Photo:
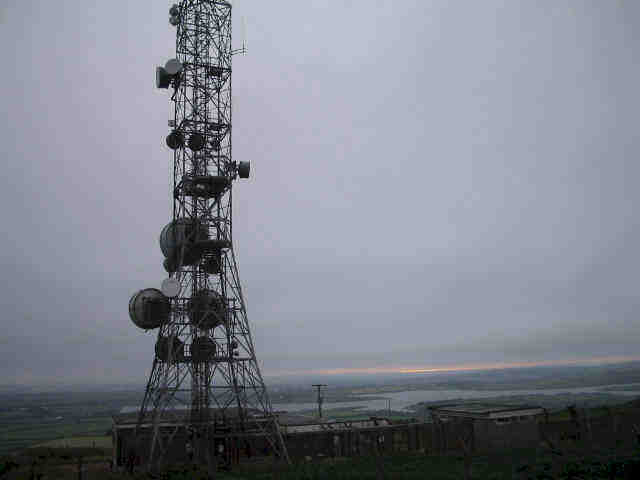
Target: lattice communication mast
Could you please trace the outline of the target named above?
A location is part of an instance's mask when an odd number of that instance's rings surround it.
[[[146,289],[134,294],[129,305],[130,316],[136,325],[145,329],[158,328],[154,360],[137,423],[138,438],[145,438],[137,447],[147,451],[150,464],[163,457],[181,428],[193,440],[197,456],[209,456],[213,439],[263,436],[276,456],[289,460],[267,393],[256,357],[233,249],[232,232],[232,184],[237,178],[249,178],[250,164],[232,161],[232,100],[231,89],[232,55],[241,52],[232,50],[231,4],[225,1],[203,0],[183,0],[170,8],[170,23],[177,28],[176,57],[156,69],[156,87],[172,92],[174,110],[165,144],[173,151],[173,220],[161,230],[160,247],[165,257],[164,266],[169,275],[160,289]],[[140,433],[151,426],[152,430],[145,435]]]

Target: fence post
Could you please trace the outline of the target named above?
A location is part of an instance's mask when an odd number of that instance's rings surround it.
[[[80,456],[78,458],[78,465],[77,463],[78,471],[78,480],[82,480],[82,472],[83,462],[83,458],[84,457]]]
[[[459,427],[458,435],[458,439],[463,452],[464,466],[464,480],[471,480],[471,472],[473,448],[473,439],[474,433],[473,424],[473,420],[464,418],[455,426]]]

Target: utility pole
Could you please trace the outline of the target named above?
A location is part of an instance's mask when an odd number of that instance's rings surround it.
[[[321,388],[323,387],[327,387],[327,385],[325,384],[313,384],[312,386],[317,388],[317,397],[318,409],[318,413],[320,420],[322,417],[322,408],[323,398],[321,392]]]

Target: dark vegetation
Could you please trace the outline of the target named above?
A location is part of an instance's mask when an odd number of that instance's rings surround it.
[[[376,458],[365,457],[329,459],[299,464],[289,467],[266,464],[243,465],[232,472],[220,471],[215,478],[228,480],[253,479],[311,480],[370,479],[465,479],[465,460],[463,455],[455,454],[426,456],[420,453],[397,453]],[[519,450],[474,456],[472,460],[469,479],[505,480],[510,479],[583,479],[640,479],[640,455],[631,451],[604,450],[596,452],[575,449],[556,454],[540,448]],[[17,466],[9,473],[0,473],[1,480],[12,480],[32,478],[70,480],[79,478],[97,480],[136,478],[141,479],[191,480],[208,478],[204,469],[175,466],[155,476],[140,472],[133,475],[111,472],[106,461],[93,458],[83,458],[79,461],[77,457],[65,462],[63,458],[53,461],[42,459],[26,464],[12,463]],[[0,472],[9,465],[12,460],[0,464]],[[78,470],[82,470],[80,478]]]
[[[81,435],[92,436],[105,434],[111,427],[112,421],[111,417],[125,405],[136,404],[140,398],[140,392],[55,392],[51,393],[0,393],[0,455],[8,453],[50,440],[74,437]]]

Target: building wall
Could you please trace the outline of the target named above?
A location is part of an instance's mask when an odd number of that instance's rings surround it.
[[[211,438],[206,445],[206,440],[200,440],[196,439],[191,441],[196,457],[194,461],[204,465],[207,461],[203,452],[208,448],[212,456],[217,456],[219,462],[237,463],[253,457],[271,455],[271,449],[268,442],[264,437],[236,438],[231,437],[226,439],[222,438]],[[134,428],[120,428],[114,427],[115,438],[114,457],[117,467],[125,467],[129,456],[132,452],[139,460],[139,464],[146,464],[149,457],[149,448],[153,432],[148,428],[141,430],[137,444],[134,438]],[[176,464],[189,462],[186,448],[187,438],[187,431],[182,427],[173,437],[171,444],[162,457],[163,464]],[[321,442],[328,443],[327,439],[322,437],[314,438],[313,448],[321,448],[326,451],[326,446],[321,446]],[[223,449],[221,454],[219,449],[222,444]],[[200,457],[196,456],[200,453]]]
[[[547,438],[559,447],[565,447],[576,442],[587,442],[596,447],[613,447],[619,445],[637,445],[638,439],[631,426],[636,425],[640,426],[640,413],[630,414],[598,417],[590,420],[590,429],[575,424],[570,420],[561,422],[545,423],[540,424],[541,437]]]
[[[424,451],[427,455],[453,451],[461,453],[462,447],[459,439],[467,427],[460,420],[439,423],[420,423],[345,430],[290,433],[284,436],[289,455],[293,461],[321,457],[371,456],[376,454],[406,451]],[[571,421],[546,424],[535,418],[528,420],[497,424],[492,420],[474,420],[473,425],[473,450],[477,452],[499,451],[516,447],[537,447],[544,436],[561,446],[573,441],[578,429]],[[617,441],[632,445],[637,441],[631,425],[640,425],[640,415],[621,417],[603,417],[591,420],[591,433],[582,432],[583,438],[589,434],[594,445],[615,445]],[[242,462],[254,456],[270,455],[267,440],[259,436],[242,439],[229,439],[225,445],[224,459],[233,463]],[[134,449],[144,464],[147,459],[151,433],[146,431],[139,448],[133,442],[133,429],[120,429],[114,428],[116,444],[113,452],[120,467],[125,466],[129,450]],[[165,458],[168,463],[186,462],[186,432],[178,432]],[[217,451],[217,440],[210,440],[210,451]],[[207,459],[201,458],[200,462],[204,463]]]
[[[430,423],[396,425],[361,429],[296,433],[291,433],[284,436],[289,456],[294,460],[322,457],[368,456],[384,453],[421,450],[428,454],[461,450],[459,437],[464,431],[464,427],[457,422],[444,422],[440,427]],[[510,448],[525,438],[537,438],[533,433],[538,433],[535,422],[525,425],[494,426],[488,421],[482,426],[475,426],[474,445],[484,445],[488,449]],[[149,454],[148,450],[151,438],[151,432],[145,431],[138,444],[134,444],[133,429],[117,429],[115,437],[116,441],[114,452],[118,466],[125,466],[129,455],[132,450],[142,463],[146,463]],[[230,438],[225,445],[225,454],[232,457],[234,463],[245,460],[253,456],[270,455],[268,444],[263,437],[235,440]],[[186,446],[186,432],[180,431],[175,434],[171,447],[163,458],[166,463],[181,463],[187,461]],[[210,440],[211,451],[218,451],[214,440]],[[207,461],[202,457],[201,462]]]
[[[480,452],[489,451],[494,451],[512,448],[536,447],[540,441],[540,435],[539,426],[537,420],[533,418],[529,418],[525,420],[506,423],[497,423],[492,420],[476,420],[474,423],[474,435],[476,451]]]

